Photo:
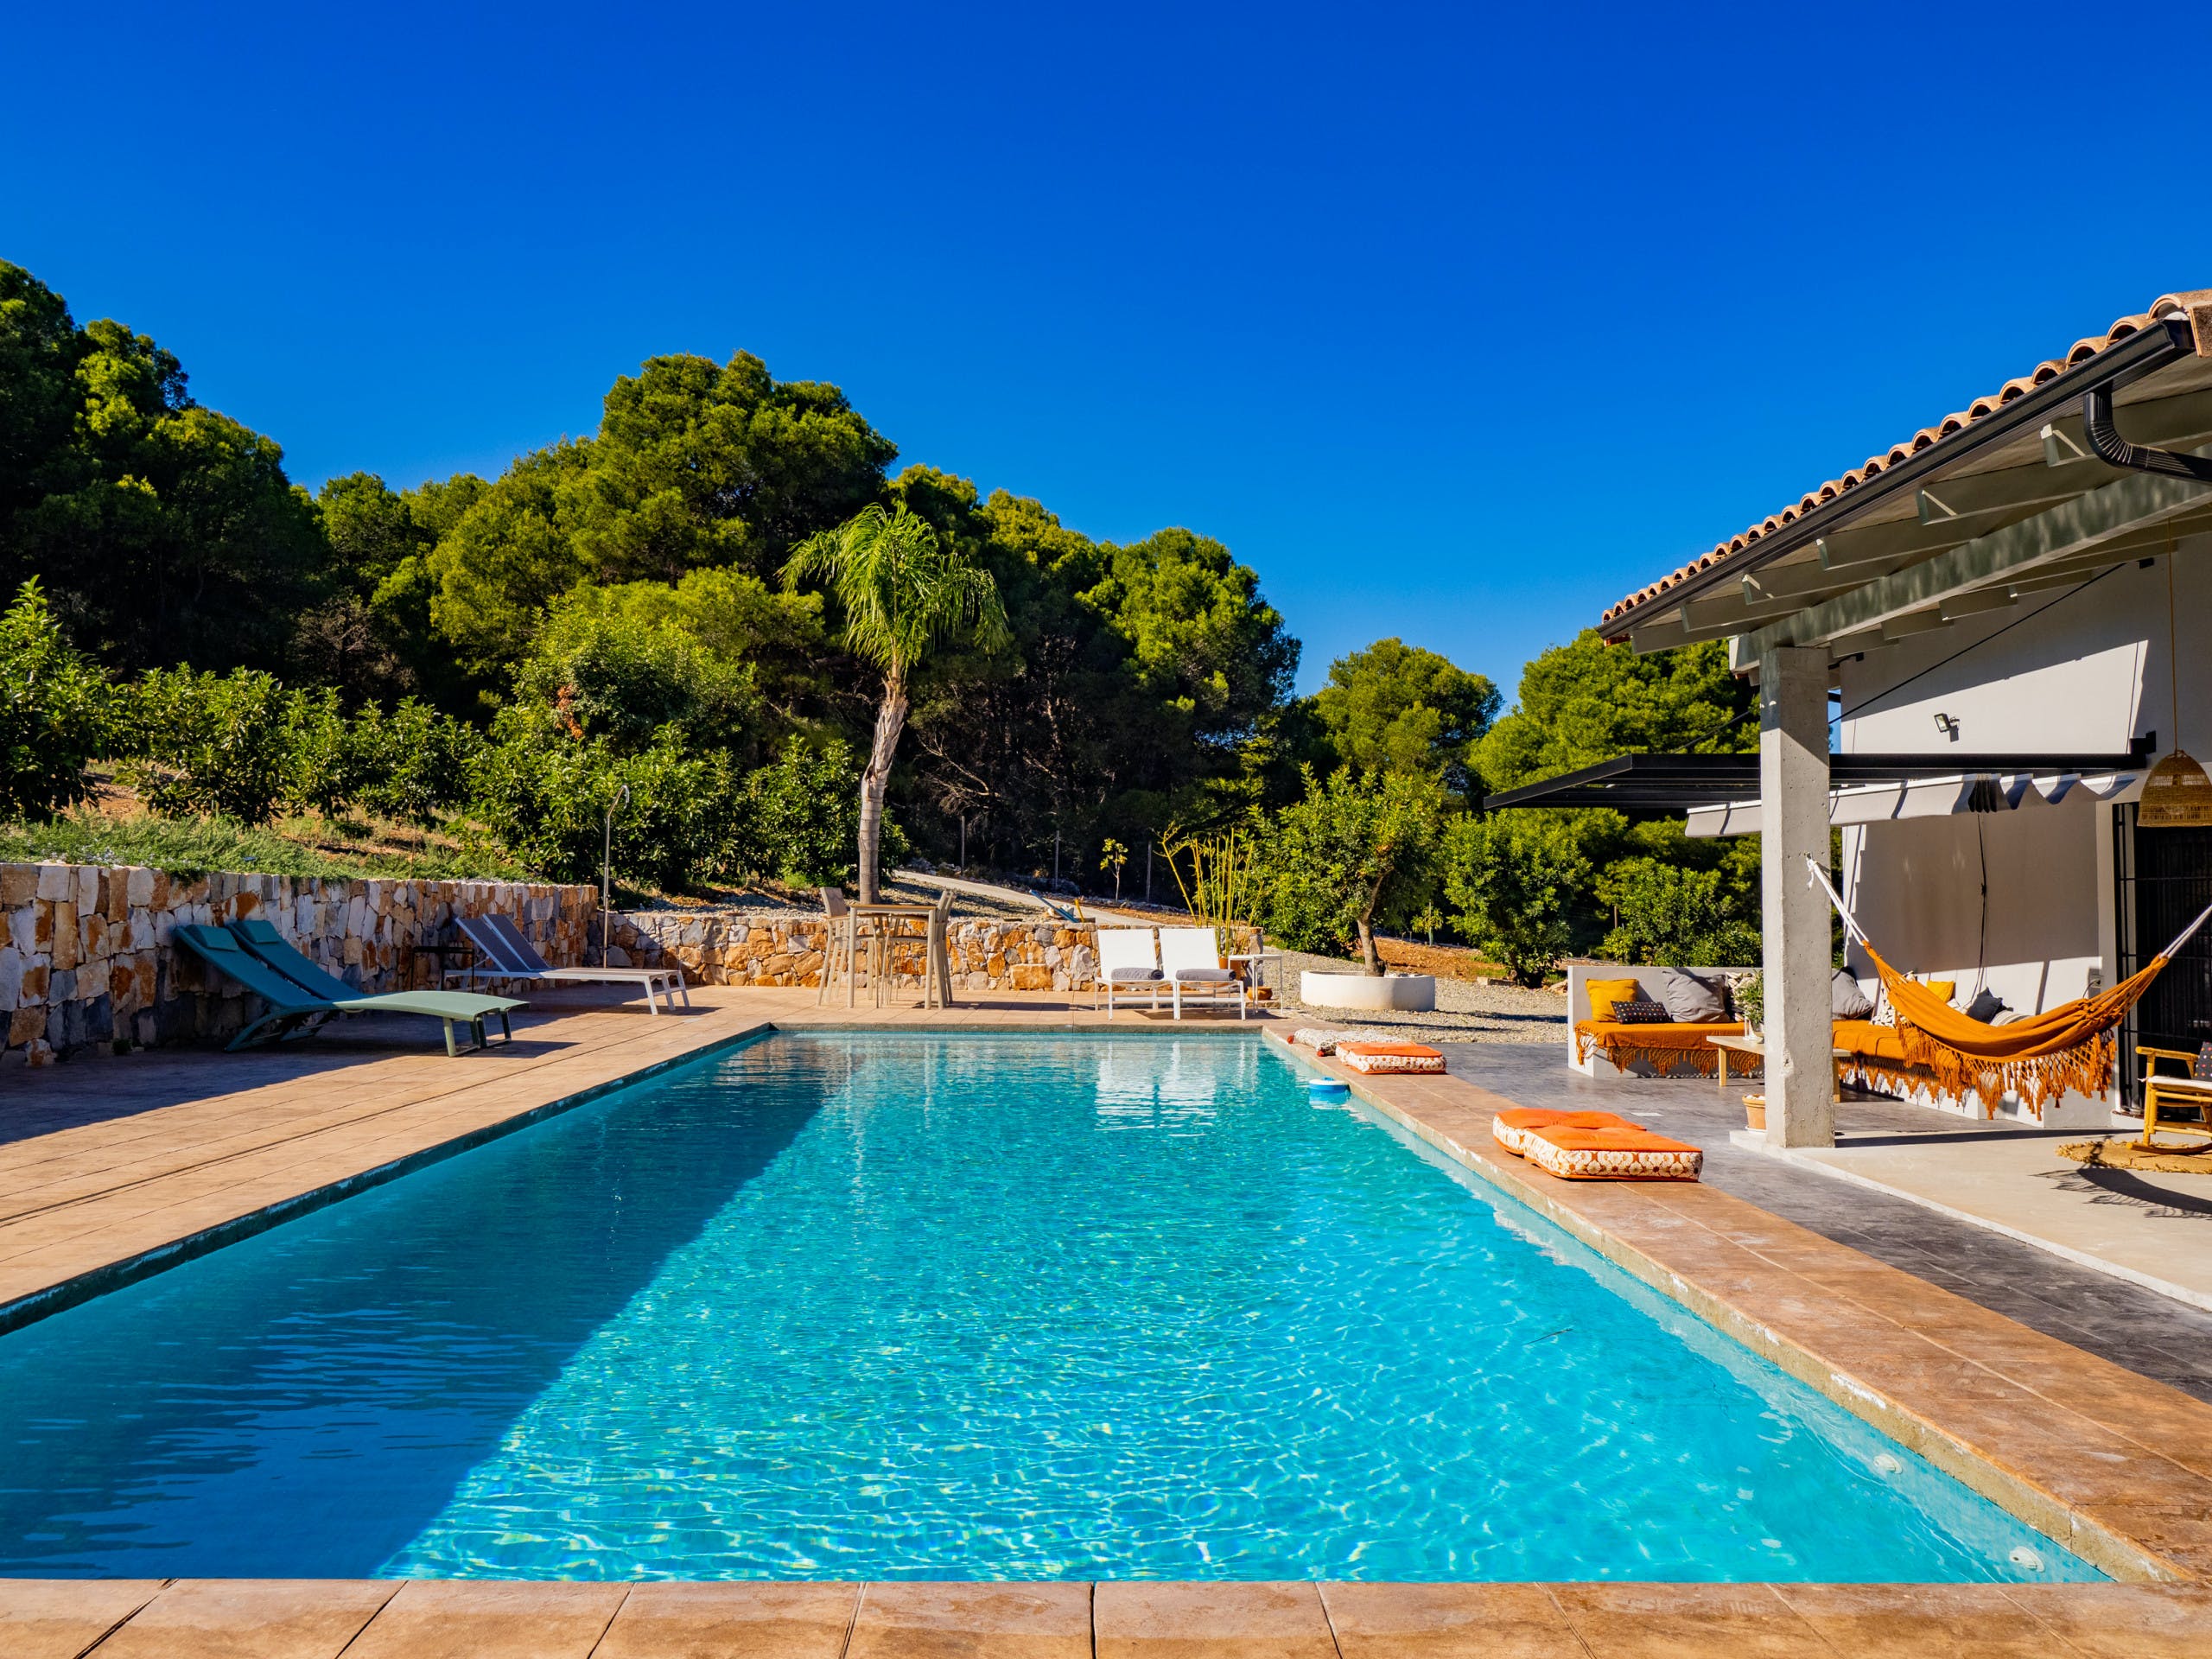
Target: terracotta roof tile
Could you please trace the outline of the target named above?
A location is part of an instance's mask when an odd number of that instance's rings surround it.
[[[1657,582],[1623,598],[1605,613],[1601,621],[1609,625],[1636,607],[1663,594],[1688,578],[1722,562],[1795,523],[1800,517],[1948,437],[2153,322],[2177,315],[2187,315],[2195,327],[2200,352],[2212,355],[2212,288],[2162,295],[2145,311],[2117,319],[2103,334],[2078,340],[2063,357],[2042,362],[2029,374],[2009,380],[1995,392],[1975,400],[1965,410],[1950,415],[1802,497],[1798,502],[1755,524]]]

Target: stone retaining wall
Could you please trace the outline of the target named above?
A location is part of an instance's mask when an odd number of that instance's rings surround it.
[[[636,912],[619,916],[614,925],[615,960],[646,966],[678,965],[694,982],[753,986],[818,985],[828,924],[820,915],[747,910],[702,909]],[[955,920],[949,929],[948,952],[955,989],[1090,991],[1096,982],[1096,950],[1090,925],[1041,921]],[[924,944],[916,922],[913,937],[894,949],[897,984],[918,987],[922,983]]]
[[[78,1050],[176,1042],[232,1034],[245,1023],[251,998],[169,944],[175,925],[266,916],[306,954],[367,995],[429,982],[413,965],[414,947],[449,936],[454,915],[501,912],[512,916],[547,957],[556,963],[582,962],[596,930],[598,892],[594,887],[475,881],[351,880],[220,873],[188,880],[144,868],[39,863],[0,865],[0,1019],[5,1019],[4,1054],[37,1065]]]

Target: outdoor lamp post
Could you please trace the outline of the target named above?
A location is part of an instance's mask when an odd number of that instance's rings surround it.
[[[619,786],[606,811],[602,868],[601,967],[607,967],[611,935],[611,855],[612,822],[618,810],[626,806],[632,798],[629,786],[626,784]]]

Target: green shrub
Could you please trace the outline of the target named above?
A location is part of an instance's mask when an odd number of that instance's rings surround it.
[[[1763,955],[1760,931],[1725,883],[1722,871],[1687,869],[1650,858],[1627,861],[1612,872],[1619,919],[1599,947],[1603,955],[1625,963],[1716,966],[1758,963]]]
[[[442,814],[459,808],[468,799],[470,766],[484,741],[474,728],[411,697],[403,700],[387,715],[374,703],[365,707],[353,721],[349,735],[355,802],[369,812],[423,827],[436,824]]]
[[[1357,775],[1344,767],[1323,783],[1306,767],[1305,799],[1279,811],[1264,838],[1261,856],[1264,911],[1268,931],[1294,949],[1357,948],[1368,973],[1382,972],[1374,944],[1375,930],[1404,925],[1430,901],[1435,889],[1437,854],[1447,810],[1445,792],[1437,779],[1422,773],[1376,771]]]
[[[772,764],[755,771],[747,780],[734,861],[739,872],[802,888],[844,883],[852,878],[857,867],[860,759],[846,741],[835,738],[818,749],[792,736]],[[909,852],[907,840],[887,814],[882,829],[882,856],[893,866]]]
[[[225,677],[181,669],[149,671],[122,690],[116,728],[117,749],[128,759],[124,775],[150,809],[164,817],[221,817],[248,825],[264,825],[308,791],[302,756],[323,707],[287,690],[269,674],[239,669]]]
[[[83,767],[104,747],[109,689],[104,674],[69,645],[36,581],[27,580],[0,619],[0,815],[9,818],[43,818],[84,798],[87,790]]]
[[[544,879],[565,881],[596,880],[601,869],[607,811],[626,785],[632,794],[613,820],[613,871],[623,879],[681,892],[702,885],[727,866],[733,835],[737,782],[726,754],[685,751],[672,730],[665,731],[641,753],[625,756],[604,741],[548,742],[510,709],[496,720],[493,737],[470,759],[470,809],[511,856]]]
[[[1589,884],[1590,869],[1561,828],[1522,812],[1455,822],[1446,833],[1444,857],[1446,893],[1455,909],[1454,925],[1487,958],[1502,965],[1516,984],[1539,988],[1568,953],[1572,942],[1567,911]]]

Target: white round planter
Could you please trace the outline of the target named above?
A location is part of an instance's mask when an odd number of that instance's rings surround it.
[[[1302,971],[1300,998],[1306,1006],[1357,1010],[1427,1012],[1435,1007],[1435,981],[1432,976],[1376,976]]]

